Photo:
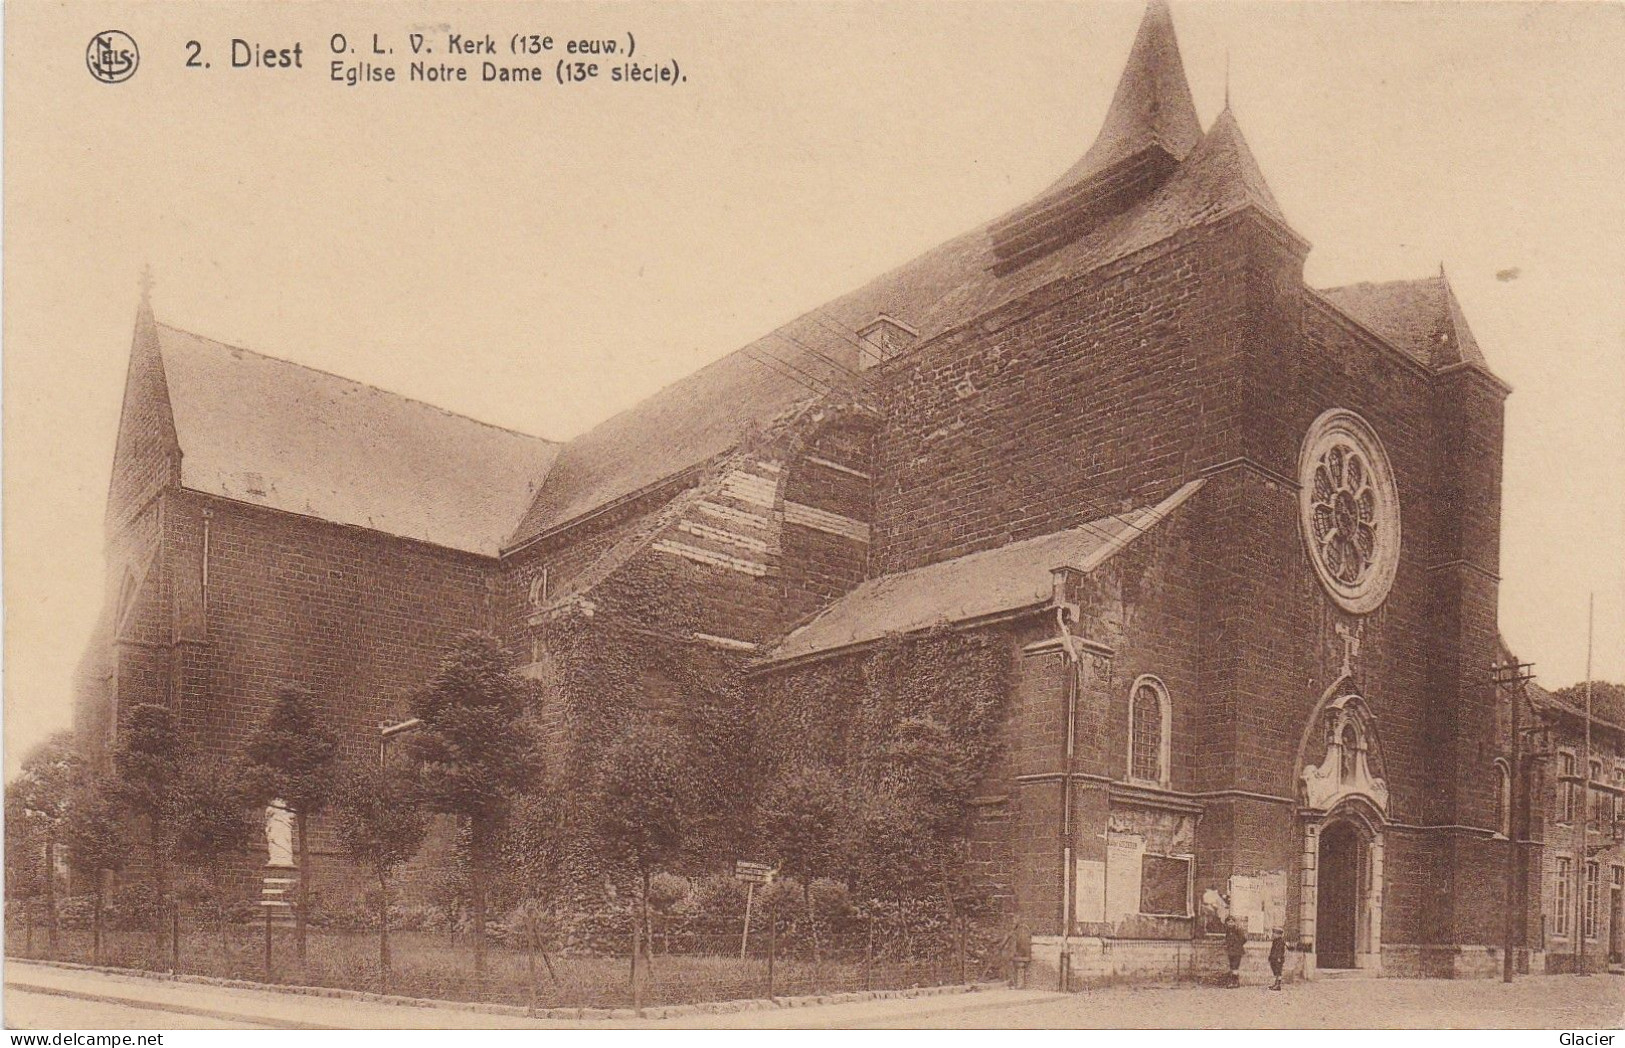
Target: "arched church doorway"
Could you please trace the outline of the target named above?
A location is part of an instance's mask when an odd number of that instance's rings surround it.
[[[1302,947],[1313,951],[1315,968],[1381,971],[1385,871],[1384,832],[1388,816],[1388,791],[1375,721],[1361,697],[1345,689],[1350,680],[1347,674],[1325,692],[1305,728],[1299,751],[1302,792],[1303,842],[1299,926]]]
[[[1325,969],[1355,968],[1362,886],[1363,841],[1353,824],[1345,820],[1338,820],[1324,827],[1320,834],[1318,862],[1319,880],[1316,907],[1316,966]]]

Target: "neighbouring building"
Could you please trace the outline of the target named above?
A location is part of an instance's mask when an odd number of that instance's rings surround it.
[[[951,735],[966,692],[993,696],[996,731],[972,806],[971,859],[981,880],[1035,931],[1039,963],[1087,975],[1185,972],[1214,962],[1213,930],[1236,914],[1256,940],[1284,927],[1296,966],[1450,976],[1498,972],[1507,910],[1503,783],[1509,717],[1495,684],[1504,385],[1488,367],[1445,275],[1311,289],[1302,276],[1309,245],[1282,213],[1228,106],[1206,130],[1199,124],[1166,5],[1149,6],[1098,138],[1036,199],[809,313],[562,445],[511,432],[160,324],[144,306],[136,327],[108,510],[108,610],[82,673],[81,731],[105,743],[133,703],[166,702],[202,748],[237,748],[280,680],[301,681],[328,697],[350,754],[364,754],[452,637],[471,628],[496,631],[517,666],[549,687],[555,773],[582,772],[625,722],[658,715],[689,729],[716,792],[697,794],[719,862],[740,844],[735,815],[751,785],[790,757],[848,767],[890,734],[934,716]]]
[[[1591,710],[1589,740],[1585,704],[1570,691],[1562,698],[1531,681],[1507,693],[1518,701],[1520,747],[1497,761],[1503,794],[1501,832],[1518,841],[1523,853],[1517,864],[1514,897],[1523,901],[1518,947],[1528,950],[1528,965],[1536,971],[1574,972],[1582,959],[1588,972],[1625,965],[1625,707],[1610,688],[1597,689]],[[1503,665],[1517,666],[1517,659],[1503,647]]]

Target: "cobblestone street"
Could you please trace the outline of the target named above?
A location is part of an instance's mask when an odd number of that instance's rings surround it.
[[[1523,977],[1510,985],[1488,980],[1332,980],[1293,984],[1278,993],[1256,985],[1234,990],[1201,987],[1123,988],[1091,991],[1017,1007],[911,1017],[899,1025],[941,1028],[1333,1028],[1443,1028],[1618,1029],[1625,1021],[1625,977],[1598,974],[1590,977],[1554,976]]]

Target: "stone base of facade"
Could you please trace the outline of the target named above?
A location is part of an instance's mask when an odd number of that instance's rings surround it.
[[[1029,985],[1044,989],[1061,987],[1061,957],[1068,956],[1069,990],[1112,982],[1143,983],[1187,981],[1196,982],[1223,980],[1229,972],[1222,941],[1218,938],[1191,940],[1161,940],[1076,936],[1067,941],[1058,936],[1035,936],[1033,942],[1033,966]],[[1266,985],[1274,979],[1268,964],[1269,942],[1249,941],[1241,972],[1244,984]],[[1288,981],[1304,978],[1304,955],[1289,950],[1283,975]]]
[[[1499,978],[1503,975],[1503,951],[1501,947],[1474,945],[1425,945],[1384,943],[1382,951],[1383,975],[1405,978]],[[1531,952],[1519,949],[1514,957],[1517,972],[1527,974],[1531,969]],[[1533,971],[1541,970],[1538,961]]]
[[[1553,974],[1572,974],[1577,970],[1576,957],[1570,949],[1554,950],[1550,949],[1534,955],[1540,960],[1530,962],[1536,965],[1535,970]],[[1605,972],[1618,965],[1610,965],[1606,948],[1598,949],[1597,943],[1588,943],[1588,950],[1585,959],[1585,971],[1595,973]]]
[[[1068,990],[1109,983],[1219,982],[1229,973],[1221,939],[1182,940],[1117,939],[1097,936],[1076,936],[1067,941],[1058,936],[1035,936],[1029,986],[1038,989],[1061,989],[1062,955],[1068,956]],[[1347,977],[1444,978],[1449,979],[1500,978],[1503,971],[1502,948],[1473,945],[1384,944],[1381,956],[1363,956],[1359,968],[1344,970],[1316,970],[1313,955],[1289,949],[1283,976],[1289,981]],[[1268,965],[1269,942],[1249,941],[1241,970],[1243,985],[1267,985],[1273,978]],[[1573,955],[1552,955],[1544,951],[1518,950],[1515,959],[1517,973],[1572,971]],[[1588,957],[1588,970],[1606,970],[1605,956]]]

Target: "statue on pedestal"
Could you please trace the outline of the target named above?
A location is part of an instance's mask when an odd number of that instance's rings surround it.
[[[265,810],[265,834],[268,853],[267,867],[291,868],[295,866],[293,847],[293,814],[281,798],[272,800]]]

